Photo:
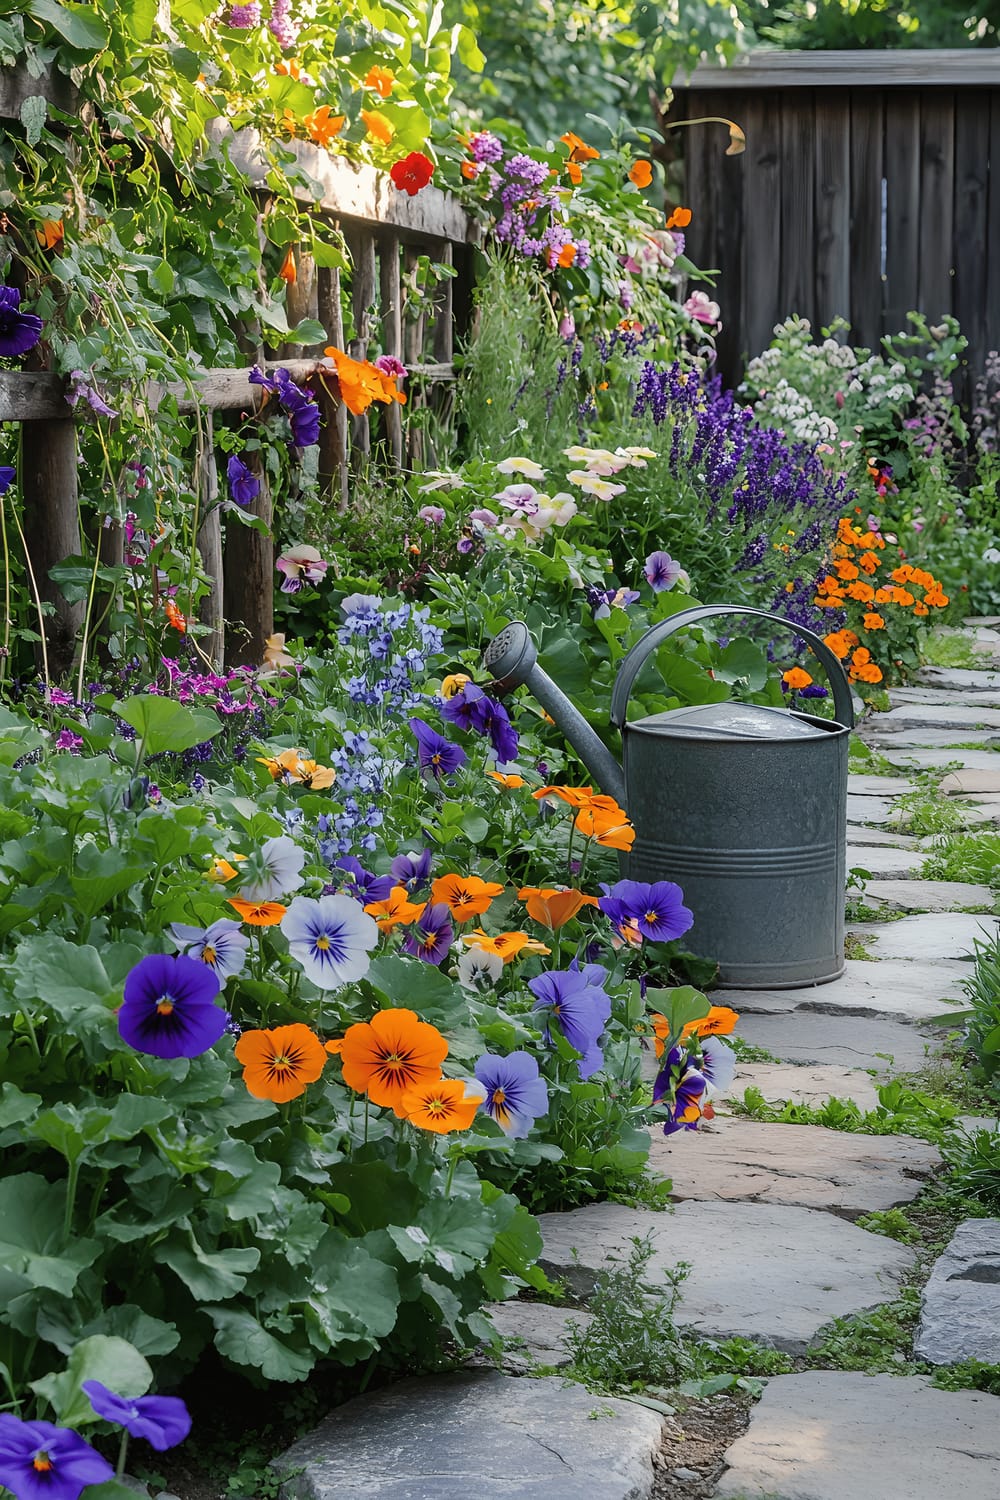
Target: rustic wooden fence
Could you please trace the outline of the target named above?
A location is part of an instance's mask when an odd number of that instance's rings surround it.
[[[808,317],[817,330],[839,316],[850,320],[852,341],[877,349],[880,336],[903,329],[907,310],[918,310],[935,322],[945,313],[958,317],[969,343],[958,392],[965,401],[988,350],[1000,348],[1000,84],[1000,55],[993,49],[963,51],[757,53],[728,68],[699,66],[675,96],[671,119],[717,115],[735,119],[746,131],[746,153],[726,158],[719,145],[722,128],[684,131],[685,200],[693,215],[687,239],[691,257],[702,269],[718,268],[717,294],[724,325],[718,344],[720,369],[728,382],[739,382],[745,362],[768,345],[775,324],[791,314]]]
[[[374,449],[369,415],[353,417],[321,387],[320,479],[335,507],[347,508],[352,473],[371,461],[390,468],[415,467],[432,458],[418,412],[426,405],[446,406],[455,376],[453,353],[471,320],[475,226],[455,200],[430,186],[412,198],[396,190],[386,175],[333,157],[306,142],[294,144],[302,166],[323,191],[303,201],[345,235],[352,267],[348,285],[355,335],[345,347],[339,270],[315,266],[308,254],[299,256],[297,281],[287,291],[289,325],[315,317],[326,331],[326,342],[364,360],[374,342],[408,366],[406,415],[396,404],[378,409],[379,440]],[[197,463],[200,500],[206,516],[197,543],[212,587],[200,610],[209,631],[201,644],[214,661],[260,663],[265,639],[273,632],[274,548],[271,536],[236,522],[223,526],[212,427],[214,413],[259,409],[264,393],[247,380],[252,363],[286,367],[300,382],[315,372],[321,344],[310,355],[264,361],[262,348],[250,348],[245,369],[206,369],[193,387],[151,384],[132,396],[154,411],[167,395],[176,400],[180,412],[200,410],[202,437]],[[68,601],[49,574],[54,565],[87,550],[78,498],[77,422],[86,416],[85,403],[69,407],[64,378],[45,371],[0,372],[0,420],[22,424],[20,482],[27,550],[41,600],[51,606],[46,628],[50,670],[59,673],[70,667],[83,619],[84,603]],[[456,273],[438,282],[431,307],[407,318],[408,281],[423,254]],[[230,155],[263,194],[267,169],[257,136],[248,130],[228,139]],[[124,537],[121,525],[96,526],[89,545],[100,547],[100,561],[111,566],[124,560]],[[16,117],[25,91],[17,74],[0,72],[0,117]],[[271,528],[274,504],[264,481],[251,510]],[[33,79],[27,91],[40,91]]]

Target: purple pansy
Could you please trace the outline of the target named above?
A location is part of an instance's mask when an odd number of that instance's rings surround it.
[[[418,751],[418,764],[422,772],[428,772],[437,779],[453,773],[466,762],[467,756],[463,749],[442,737],[421,719],[415,717],[408,719],[408,724],[417,741]]]
[[[0,498],[7,493],[16,478],[16,469],[8,465],[0,465]]]
[[[581,969],[575,960],[568,970],[547,972],[528,981],[528,987],[536,997],[533,1010],[546,1012],[546,1040],[550,1042],[549,1027],[552,1020],[557,1021],[564,1039],[581,1055],[578,1065],[581,1078],[585,1079],[603,1066],[603,1055],[599,1045],[599,1039],[611,1014],[611,1002],[603,987],[608,972],[601,966],[587,964]]]
[[[548,1111],[548,1094],[546,1084],[540,1076],[537,1061],[526,1051],[520,1050],[503,1057],[489,1053],[482,1054],[475,1066],[475,1078],[487,1089],[482,1108],[510,1138],[522,1138],[528,1134],[535,1120]]]
[[[395,883],[404,886],[411,895],[429,882],[433,859],[433,851],[425,848],[419,856],[413,853],[397,856],[391,861],[390,869]]]
[[[97,1415],[124,1428],[133,1436],[144,1439],[157,1451],[163,1451],[184,1441],[191,1429],[192,1421],[184,1401],[180,1398],[152,1395],[135,1398],[121,1397],[98,1380],[83,1381],[82,1388]]]
[[[20,308],[21,292],[16,288],[0,285],[0,356],[17,357],[30,351],[39,341],[43,327],[42,319],[35,314],[22,312]]]
[[[306,584],[314,586],[321,582],[329,565],[315,548],[302,544],[290,549],[276,560],[275,567],[283,576],[281,591],[287,593],[298,593]]]
[[[114,1477],[113,1467],[74,1431],[45,1421],[24,1421],[8,1413],[0,1414],[0,1483],[19,1500],[76,1500],[87,1486],[105,1483]]]
[[[671,590],[681,574],[681,566],[666,551],[658,550],[651,553],[646,559],[644,571],[646,579],[655,593]]]
[[[461,729],[487,735],[499,763],[503,764],[515,760],[519,750],[519,740],[504,706],[490,697],[474,684],[468,682],[461,690],[443,703],[440,710],[443,718],[454,723]]]
[[[452,944],[454,934],[449,907],[445,904],[427,905],[417,923],[410,928],[403,944],[405,951],[425,962],[438,966],[442,963]]]
[[[653,941],[669,941],[679,937],[689,930],[694,920],[693,914],[683,903],[683,892],[676,883],[664,881],[649,883],[622,879],[612,886],[602,883],[603,896],[599,899],[598,906],[618,928],[635,923],[640,935]]]
[[[213,1046],[225,1030],[227,1015],[215,1002],[220,988],[219,979],[210,966],[185,955],[175,956],[155,954],[142,958],[125,979],[123,1003],[118,1013],[118,1027],[123,1040],[138,1051],[166,1059],[199,1056]]]
[[[243,969],[250,945],[250,938],[242,930],[242,924],[235,919],[221,918],[205,929],[187,924],[174,923],[170,925],[170,936],[182,953],[201,963],[208,965],[222,983]]]
[[[418,518],[435,527],[439,527],[444,522],[446,513],[442,507],[428,504],[421,507],[417,512]]]
[[[396,883],[392,876],[380,876],[364,868],[353,855],[344,855],[336,860],[333,869],[346,872],[348,879],[342,887],[344,893],[351,896],[363,905],[386,900],[389,896]]]
[[[230,494],[234,502],[245,508],[250,506],[260,493],[261,481],[237,455],[233,454],[229,458],[227,464],[227,477]]]

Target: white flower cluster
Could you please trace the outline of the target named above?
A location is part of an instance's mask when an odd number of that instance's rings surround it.
[[[781,379],[769,394],[767,405],[768,420],[783,427],[786,432],[797,440],[807,442],[834,442],[838,436],[837,425],[831,420],[821,415],[806,396],[789,384],[787,380]]]

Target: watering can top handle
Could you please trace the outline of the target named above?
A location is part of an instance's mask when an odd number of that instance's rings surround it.
[[[838,656],[815,633],[784,618],[746,606],[708,605],[688,608],[654,625],[629,651],[622,662],[613,688],[610,715],[610,724],[620,729],[625,723],[631,689],[640,669],[647,658],[660,644],[678,629],[706,618],[718,615],[741,615],[769,621],[790,631],[806,641],[826,671],[833,693],[836,721],[851,729],[854,725],[854,712],[848,680]]]

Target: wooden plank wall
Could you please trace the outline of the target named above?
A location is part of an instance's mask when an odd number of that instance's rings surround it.
[[[966,405],[988,350],[1000,348],[1000,276],[990,268],[1000,257],[1000,87],[939,85],[880,87],[867,80],[857,86],[789,87],[692,87],[675,93],[672,118],[726,117],[738,121],[747,136],[746,152],[738,157],[725,157],[726,134],[722,126],[692,126],[685,135],[685,204],[693,210],[686,246],[693,261],[706,270],[718,268],[715,296],[722,308],[723,328],[718,340],[718,365],[727,383],[739,383],[746,361],[767,346],[774,325],[792,314],[808,317],[817,331],[839,316],[850,320],[852,342],[876,349],[881,336],[904,329],[907,310],[921,311],[934,323],[946,312],[958,317],[969,343],[956,391]]]

